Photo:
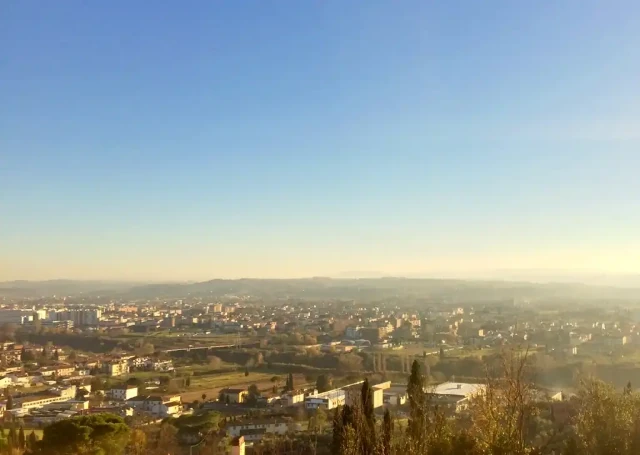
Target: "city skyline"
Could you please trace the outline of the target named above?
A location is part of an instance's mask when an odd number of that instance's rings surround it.
[[[192,2],[189,6],[157,5],[153,9],[120,1],[89,5],[73,1],[60,4],[11,3],[0,18],[0,75],[0,254],[0,280],[85,279],[176,281],[247,277],[296,278],[375,270],[390,275],[447,274],[471,277],[500,270],[581,270],[610,274],[640,273],[640,182],[636,176],[640,165],[640,43],[637,34],[640,5],[630,1],[531,4],[497,1],[483,4],[373,1],[362,4],[339,2]]]

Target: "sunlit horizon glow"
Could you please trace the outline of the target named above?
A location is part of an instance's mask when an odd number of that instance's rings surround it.
[[[60,4],[13,2],[0,15],[0,180],[0,280],[86,279],[175,281],[249,277],[295,278],[371,271],[400,276],[496,276],[507,270],[594,271],[601,273],[640,273],[640,37],[640,4],[631,1],[530,4],[522,2],[384,2],[193,2],[188,9],[178,4],[138,5],[120,0],[106,3],[71,1]]]

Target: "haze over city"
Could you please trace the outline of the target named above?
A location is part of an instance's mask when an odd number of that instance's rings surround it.
[[[640,3],[636,0],[525,1],[511,0],[318,0],[60,1],[0,0],[0,455],[640,455]]]
[[[363,2],[204,2],[145,4],[119,1],[90,4],[71,2],[8,2],[0,18],[0,280],[89,279],[174,281],[248,277],[301,277],[375,273],[408,276],[502,277],[502,271],[535,270],[550,276],[640,273],[640,179],[640,50],[638,2]]]

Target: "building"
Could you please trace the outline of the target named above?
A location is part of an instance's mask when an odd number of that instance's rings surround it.
[[[404,384],[401,385],[392,385],[388,388],[384,390],[383,395],[383,401],[385,405],[396,406],[402,406],[408,401],[407,386]]]
[[[289,392],[281,396],[282,404],[286,406],[293,406],[300,403],[304,403],[305,397],[303,392]]]
[[[0,309],[0,325],[5,324],[23,324],[27,322],[33,321],[34,315],[34,310],[12,309]]]
[[[93,309],[85,308],[83,309],[74,309],[58,311],[51,311],[49,314],[49,321],[73,321],[74,326],[95,326],[99,325],[102,315],[102,309]]]
[[[244,403],[248,396],[248,389],[230,388],[225,388],[220,393],[220,401],[228,403]]]
[[[163,418],[171,416],[179,416],[182,412],[182,405],[179,394],[174,396],[167,396],[163,397],[159,396],[138,396],[126,400],[127,404],[132,407],[138,412],[146,413]]]
[[[127,385],[125,386],[111,389],[108,392],[109,397],[115,400],[120,400],[124,401],[136,397],[138,394],[138,387],[134,385]]]
[[[174,370],[173,360],[156,360],[150,359],[145,365],[145,367],[153,371],[161,371],[165,372]]]
[[[360,338],[367,340],[374,344],[386,336],[387,332],[385,327],[363,327],[359,329],[360,334]]]
[[[360,337],[360,327],[356,326],[350,326],[345,329],[345,337],[351,339],[356,339]]]
[[[391,382],[387,381],[379,384],[371,385],[372,393],[373,407],[376,408],[383,406],[384,402],[384,391],[391,387]],[[350,405],[354,405],[354,400],[360,400],[361,396],[362,382],[360,382],[349,386],[344,389],[346,393],[346,404]]]
[[[233,437],[242,437],[247,441],[258,441],[262,439],[265,434],[273,434],[282,435],[286,434],[289,429],[290,420],[282,418],[275,418],[273,419],[258,419],[240,422],[234,422],[228,425],[226,428],[228,434]]]
[[[240,436],[233,439],[231,445],[231,455],[245,455],[245,441],[243,436]]]
[[[59,365],[55,367],[54,368],[55,374],[59,377],[64,377],[71,376],[75,374],[75,367],[70,365]]]
[[[23,410],[36,409],[41,408],[49,404],[62,402],[72,400],[75,398],[76,390],[76,386],[71,386],[64,388],[53,388],[46,394],[42,394],[27,396],[21,398],[17,400],[19,405]]]
[[[342,389],[333,389],[325,392],[307,396],[304,401],[306,409],[311,410],[321,408],[328,409],[333,409],[346,404],[346,392]]]
[[[111,377],[124,375],[129,373],[130,370],[128,362],[125,360],[113,360],[115,361],[110,361],[103,364],[103,368],[106,374]]]
[[[436,386],[433,390],[427,392],[433,401],[433,404],[447,408],[456,412],[466,409],[470,399],[483,395],[486,389],[486,385],[480,384],[459,383],[451,382],[446,382]]]

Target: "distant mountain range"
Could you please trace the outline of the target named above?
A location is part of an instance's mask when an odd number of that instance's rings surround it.
[[[374,272],[366,271],[361,272],[355,271],[333,274],[328,276],[335,278],[382,278],[394,276],[415,279],[439,279],[509,281],[539,283],[575,283],[596,286],[640,288],[640,274],[615,274],[586,270],[520,269],[504,269],[484,272],[453,272],[393,274],[378,271]]]
[[[342,299],[375,300],[403,297],[422,298],[441,298],[471,301],[479,300],[520,298],[525,299],[555,298],[608,299],[640,299],[640,286],[631,287],[595,286],[579,283],[533,282],[522,280],[515,281],[503,280],[466,280],[446,278],[416,278],[394,277],[340,278],[316,277],[304,279],[218,279],[202,282],[176,283],[143,283],[96,281],[55,280],[47,281],[15,281],[0,283],[0,297],[17,298],[32,298],[44,296],[110,296],[123,299],[180,298],[191,296],[214,298],[227,295],[249,295],[266,299],[298,298],[303,299]]]

